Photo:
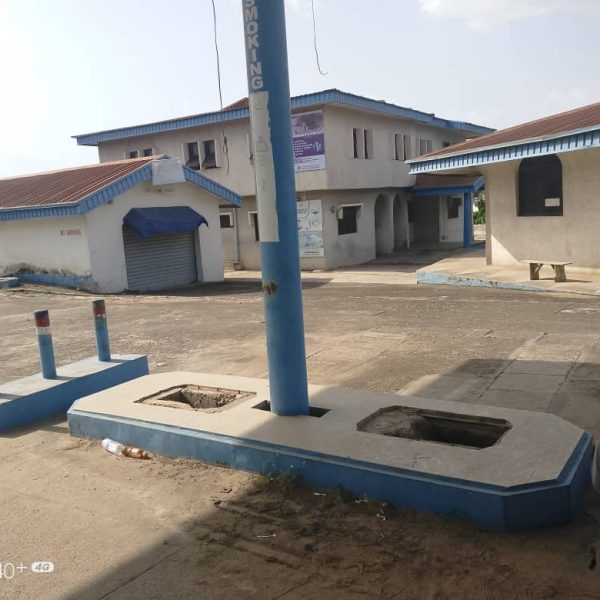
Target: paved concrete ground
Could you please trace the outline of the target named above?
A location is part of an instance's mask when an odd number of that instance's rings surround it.
[[[545,291],[553,291],[591,295],[600,295],[600,270],[579,268],[575,265],[567,265],[566,270],[568,281],[561,283],[555,283],[553,269],[545,264],[540,273],[540,280],[533,281],[529,280],[529,266],[525,264],[517,264],[513,266],[501,266],[487,265],[485,260],[484,245],[478,245],[472,249],[456,253],[449,257],[445,257],[422,268],[421,272],[431,277],[435,277],[438,282],[442,278],[454,284],[463,279],[471,279],[470,285],[488,285],[493,287],[499,284],[518,288],[524,286],[532,287]],[[554,257],[541,257],[531,256],[532,260],[548,258],[558,260]]]
[[[591,494],[582,518],[572,526],[518,535],[493,534],[462,523],[347,498],[344,494],[322,496],[296,487],[293,481],[276,481],[182,460],[155,459],[148,461],[118,459],[104,452],[97,443],[70,439],[64,421],[58,420],[0,437],[0,564],[52,560],[57,564],[53,575],[17,574],[13,579],[0,578],[0,598],[161,598],[598,598],[600,572],[593,555],[598,538],[599,501]],[[378,391],[400,391],[514,407],[555,412],[600,436],[600,298],[484,289],[368,283],[331,283],[331,273],[321,279],[311,275],[305,282],[308,371],[312,382]],[[169,295],[108,297],[107,302],[113,349],[125,353],[148,353],[153,372],[181,369],[261,377],[266,373],[263,339],[262,301],[259,282],[239,279]],[[37,367],[32,310],[50,308],[59,363],[91,355],[94,346],[90,296],[28,288],[0,293],[0,383],[32,373]]]

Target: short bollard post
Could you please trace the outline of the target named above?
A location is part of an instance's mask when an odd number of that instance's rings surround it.
[[[34,312],[35,322],[39,348],[41,369],[43,378],[48,379],[56,379],[56,367],[50,325],[49,314],[48,309]]]
[[[106,315],[105,300],[95,300],[93,303],[93,311],[95,326],[97,352],[99,361],[106,362],[111,362],[111,357],[107,321]]]

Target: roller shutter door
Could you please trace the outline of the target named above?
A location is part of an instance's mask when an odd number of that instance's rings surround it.
[[[128,288],[132,291],[148,291],[166,289],[181,285],[192,283],[198,280],[194,235],[194,231],[174,234],[157,234],[145,239],[140,238],[136,230],[124,224],[123,232]]]

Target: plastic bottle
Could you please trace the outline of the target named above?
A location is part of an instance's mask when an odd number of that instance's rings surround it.
[[[108,438],[106,438],[101,443],[102,447],[109,452],[116,455],[122,455],[125,448],[123,444],[119,443]]]
[[[145,451],[139,448],[127,446],[123,448],[122,453],[124,456],[141,459],[149,459],[149,454]]]

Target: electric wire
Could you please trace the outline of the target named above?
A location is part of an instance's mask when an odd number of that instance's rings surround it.
[[[313,29],[313,38],[317,67],[319,72],[322,76],[326,76],[328,72],[324,72],[321,67],[318,49],[317,36],[316,26],[315,11],[314,0],[311,0],[312,15]]]

